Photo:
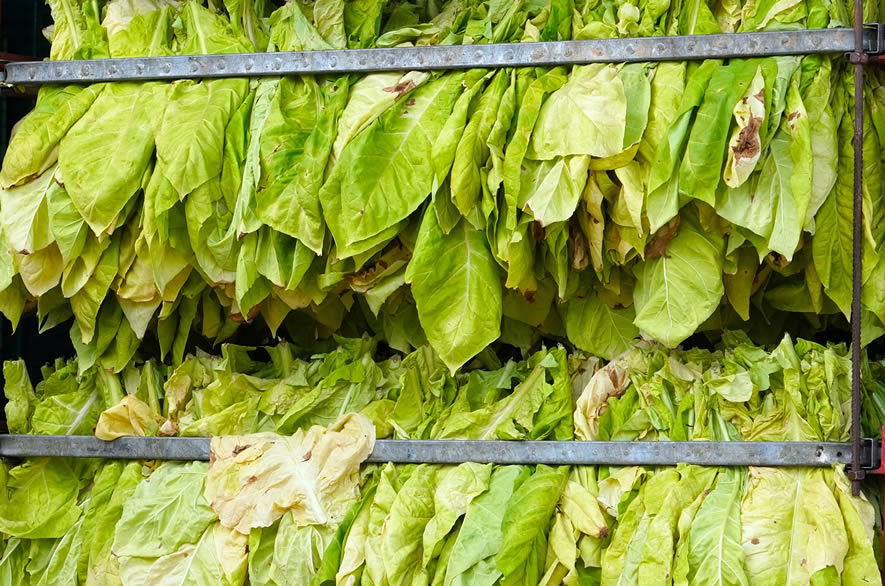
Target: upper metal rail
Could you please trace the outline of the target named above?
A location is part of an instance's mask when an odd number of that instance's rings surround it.
[[[109,59],[7,63],[4,83],[16,85],[33,85],[55,83],[76,83],[268,76],[383,71],[433,70],[566,65],[600,62],[644,62],[670,60],[675,61],[720,58],[854,52],[855,44],[852,28],[831,29],[570,41],[448,46],[429,46],[364,49]],[[871,31],[864,38],[864,44],[875,42],[875,32]]]
[[[368,462],[451,464],[466,462],[518,464],[650,466],[686,463],[710,466],[824,467],[851,462],[851,446],[847,443],[823,442],[771,442],[569,441],[378,440]],[[210,438],[189,438],[125,437],[110,442],[86,436],[0,435],[0,457],[59,457],[158,460],[210,460]],[[876,467],[874,453],[878,456],[878,444],[871,439],[864,443],[867,467]]]

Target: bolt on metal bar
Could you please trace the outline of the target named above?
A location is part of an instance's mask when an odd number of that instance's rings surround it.
[[[853,257],[852,278],[851,325],[851,461],[852,465],[849,473],[852,484],[852,492],[856,496],[860,493],[861,483],[864,477],[864,471],[860,465],[861,457],[861,360],[861,306],[863,239],[862,229],[863,207],[863,165],[864,67],[863,58],[865,51],[864,43],[863,0],[854,0],[854,94],[855,101],[854,138],[853,142],[854,154],[853,233],[852,253]]]
[[[444,46],[398,47],[392,48],[160,57],[7,63],[5,84],[34,85],[52,83],[81,83],[209,78],[275,76],[301,74],[335,74],[355,72],[428,70],[569,65],[597,62],[643,62],[669,60],[674,61],[739,57],[841,53],[855,50],[851,28],[774,31],[765,32],[526,43]]]
[[[824,467],[851,462],[850,444],[830,442],[750,442],[592,441],[378,440],[368,462],[455,464],[469,461],[506,464],[599,465],[673,465],[684,463],[712,466]],[[0,435],[0,457],[59,457],[158,460],[210,460],[210,438],[183,438],[127,437],[108,442],[90,436]],[[869,441],[865,450],[872,462],[871,450],[880,449],[876,441]]]

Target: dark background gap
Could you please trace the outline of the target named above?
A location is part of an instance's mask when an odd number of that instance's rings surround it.
[[[68,335],[68,327],[61,326],[38,336],[38,325],[36,313],[23,316],[14,334],[9,320],[0,317],[0,359],[5,360],[20,358],[26,359],[32,380],[39,380],[41,366],[57,357],[73,355],[73,348]],[[50,9],[42,0],[0,0],[0,51],[42,59],[48,58],[50,46],[42,34],[43,28],[52,24]],[[0,157],[4,157],[13,125],[34,107],[35,100],[33,95],[24,95],[14,90],[8,90],[0,94]],[[6,432],[5,412],[0,412],[0,431]],[[0,409],[5,405],[5,395],[0,392]]]

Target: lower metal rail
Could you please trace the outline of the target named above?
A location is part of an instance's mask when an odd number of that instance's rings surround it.
[[[712,466],[826,467],[851,463],[851,444],[832,442],[716,442],[706,441],[684,442],[660,441],[534,441],[378,440],[368,462],[451,464],[470,462],[510,464],[593,465],[641,466],[674,465],[682,463]],[[151,460],[210,460],[210,438],[187,438],[128,437],[106,442],[92,436],[3,435],[0,439],[0,456],[16,458],[33,457],[61,457]],[[866,440],[863,448],[866,466],[872,468],[878,465],[879,440]]]

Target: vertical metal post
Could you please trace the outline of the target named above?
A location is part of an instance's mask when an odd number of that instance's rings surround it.
[[[864,474],[861,465],[861,327],[861,302],[863,239],[863,107],[864,58],[863,37],[863,7],[862,0],[854,0],[854,31],[855,49],[851,60],[854,64],[855,98],[854,154],[853,241],[853,255],[851,325],[852,373],[851,422],[852,460],[850,473],[853,495],[858,496]]]

